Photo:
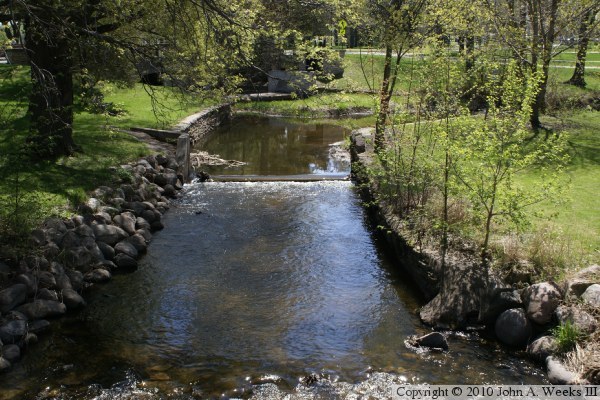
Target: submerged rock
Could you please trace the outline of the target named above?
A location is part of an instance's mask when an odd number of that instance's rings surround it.
[[[417,345],[421,347],[426,347],[430,348],[448,350],[448,344],[446,339],[444,335],[438,332],[433,332],[428,334],[421,337],[415,339],[414,342]]]

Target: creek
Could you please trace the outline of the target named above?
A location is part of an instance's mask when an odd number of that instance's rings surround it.
[[[449,352],[437,352],[413,348],[405,343],[408,336],[428,333],[415,312],[423,303],[414,286],[388,256],[375,229],[369,225],[351,181],[320,182],[206,182],[187,185],[181,198],[164,217],[165,229],[156,234],[136,273],[115,276],[111,282],[87,292],[88,307],[57,322],[52,332],[39,338],[42,349],[27,356],[2,378],[0,390],[5,398],[108,399],[135,399],[229,397],[278,398],[292,392],[299,398],[331,398],[332,390],[340,393],[359,392],[379,399],[391,382],[450,384],[546,384],[543,372],[525,359],[474,333],[449,333]],[[348,132],[334,126],[294,123],[279,119],[254,117],[235,121],[207,140],[203,147],[226,158],[249,162],[240,170],[220,170],[220,174],[347,174],[349,165],[331,157],[329,144],[342,140]],[[306,386],[300,382],[311,374],[318,376],[318,384]],[[263,124],[254,130],[243,130],[243,125]]]

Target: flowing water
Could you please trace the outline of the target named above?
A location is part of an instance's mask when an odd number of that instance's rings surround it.
[[[230,183],[209,182],[187,185],[184,196],[164,217],[165,230],[156,234],[136,273],[114,277],[113,281],[89,292],[87,309],[56,322],[52,332],[40,338],[40,344],[0,381],[0,397],[12,398],[105,399],[134,399],[230,397],[280,398],[292,392],[296,398],[330,398],[358,393],[376,398],[385,397],[392,382],[449,384],[518,383],[545,383],[543,372],[518,356],[473,334],[449,334],[450,352],[423,351],[406,345],[406,337],[428,333],[414,312],[423,304],[412,283],[383,250],[376,235],[365,220],[360,201],[350,181],[300,183],[282,182]],[[344,130],[323,140],[321,158],[304,158],[304,170],[296,169],[290,173],[310,173],[310,165],[327,166],[328,143],[344,137]],[[276,121],[283,134],[302,129],[297,125]],[[316,385],[305,384],[309,375],[319,376]]]

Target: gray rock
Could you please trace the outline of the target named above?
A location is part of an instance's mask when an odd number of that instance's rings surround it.
[[[10,267],[6,264],[0,261],[0,281],[5,280],[7,280],[10,276],[12,272]]]
[[[143,229],[151,229],[151,225],[145,218],[141,217],[137,217],[136,220],[136,230]],[[152,216],[154,217],[154,215],[152,212]]]
[[[43,257],[31,256],[27,256],[24,260],[26,263],[29,269],[44,270],[48,268],[50,264],[47,259]]]
[[[152,233],[150,229],[151,228],[144,228],[136,230],[136,233],[143,237],[145,239],[146,243],[149,243],[152,239]]]
[[[66,273],[71,283],[72,289],[78,291],[82,289],[83,289],[84,283],[84,277],[82,272],[74,270],[67,270]]]
[[[115,256],[115,263],[119,266],[119,262],[116,261],[116,259],[120,254],[124,254],[134,259],[138,258],[138,251],[135,246],[126,240],[120,242],[115,245],[115,251],[117,254],[117,256]]]
[[[29,332],[29,334],[28,332],[23,340],[23,341],[25,345],[29,345],[34,344],[38,342],[38,338],[36,334]]]
[[[61,293],[63,302],[69,310],[76,309],[82,307],[86,305],[86,303],[82,296],[73,289],[64,289]]]
[[[65,269],[63,265],[57,262],[52,262],[50,265],[48,270],[56,277],[61,275],[65,273]]]
[[[523,346],[526,344],[532,333],[532,327],[523,309],[515,308],[503,312],[497,319],[495,325],[495,331],[496,335],[500,341],[510,346]]]
[[[28,331],[35,334],[39,334],[45,332],[49,330],[51,325],[49,321],[45,320],[37,320],[30,322],[28,325]]]
[[[23,320],[14,320],[4,323],[0,328],[0,340],[5,344],[15,343],[19,341],[26,335],[28,331],[27,322]]]
[[[112,246],[129,236],[124,230],[116,226],[112,225],[96,224],[98,225],[93,225],[93,230],[95,234],[97,240],[105,243]]]
[[[112,215],[104,211],[107,209],[111,209],[108,207],[102,207],[97,213],[93,215],[93,220],[101,224],[110,224],[112,221]]]
[[[172,198],[176,196],[176,190],[174,186],[175,185],[168,184],[164,186],[164,196],[170,197]]]
[[[128,210],[129,210],[135,215],[139,217],[146,209],[146,205],[142,202],[136,201],[132,201],[134,202],[129,202],[124,205],[124,207]]]
[[[501,313],[509,309],[515,308],[519,308],[523,305],[520,294],[517,290],[497,290],[492,296],[488,303],[482,306],[480,312],[479,320],[484,323],[487,324],[493,323]]]
[[[585,334],[589,334],[595,331],[597,327],[596,319],[591,315],[585,311],[580,309],[575,306],[568,306],[562,305],[556,308],[555,314],[560,325],[564,325],[568,322],[577,328],[577,330]]]
[[[46,235],[46,231],[42,229],[34,229],[30,234],[30,239],[29,237],[30,244],[34,246],[35,247],[40,247],[46,244],[48,240]]]
[[[438,332],[433,332],[415,339],[415,343],[419,346],[424,347],[448,350],[448,344],[446,339],[444,335]]]
[[[10,369],[11,368],[11,364],[9,361],[2,357],[0,357],[0,373],[2,373]]]
[[[84,238],[95,238],[94,232],[92,228],[89,226],[84,224],[79,226],[74,229],[74,231],[79,237]]]
[[[135,233],[135,227],[136,219],[135,215],[131,212],[124,212],[115,216],[113,219],[114,223],[120,227],[126,232],[130,235]]]
[[[566,292],[569,296],[573,296],[580,297],[591,284],[600,283],[600,265],[595,264],[588,267],[576,273],[571,279],[566,282]]]
[[[111,276],[110,272],[104,269],[94,269],[85,274],[83,278],[85,282],[94,283],[104,283],[110,280]]]
[[[97,245],[106,260],[113,260],[114,257],[116,253],[115,254],[115,249],[111,246],[103,242],[97,242]]]
[[[57,289],[61,290],[68,289],[72,289],[72,285],[70,280],[68,276],[64,273],[63,274],[56,276],[56,285]]]
[[[19,346],[14,344],[10,344],[3,347],[2,348],[2,357],[12,363],[16,362],[17,361],[21,358],[21,354]]]
[[[56,280],[54,276],[51,272],[47,271],[40,271],[37,275],[38,283],[38,287],[51,289],[56,287]]]
[[[48,259],[53,259],[57,258],[61,251],[57,244],[53,242],[50,242],[43,247],[42,248],[42,254]]]
[[[155,210],[147,209],[142,212],[141,217],[142,218],[148,222],[150,224],[156,220]]]
[[[134,247],[138,252],[139,253],[145,253],[147,249],[147,243],[145,238],[140,234],[137,233],[124,240],[127,242],[134,246]]]
[[[527,316],[536,323],[542,325],[549,323],[555,310],[562,299],[562,295],[559,289],[555,284],[549,282],[545,282],[532,285],[526,289],[524,301],[526,308]]]
[[[36,297],[37,299],[46,300],[58,301],[58,296],[54,290],[50,290],[46,288],[42,288],[44,289],[39,290]]]
[[[150,155],[145,158],[145,159],[149,164],[151,167],[151,168],[155,169],[158,165],[156,158],[154,155]]]
[[[13,320],[19,320],[26,321],[29,319],[23,313],[16,310],[12,310],[5,314],[5,319],[6,321]]]
[[[20,305],[24,303],[27,297],[28,289],[25,284],[16,284],[0,292],[0,313],[5,313]]]
[[[122,207],[126,202],[126,200],[124,198],[124,192],[123,194],[121,189],[121,194],[120,192],[119,196],[113,198],[109,201],[115,208],[119,209],[123,208]]]
[[[56,301],[48,300],[43,300],[39,299],[29,303],[25,304],[16,309],[26,315],[29,320],[43,319],[60,316],[64,315],[66,311],[65,305]]]
[[[86,206],[90,208],[92,212],[94,212],[98,210],[102,205],[102,203],[99,199],[95,198],[91,197],[93,198],[89,198],[86,202]]]
[[[90,265],[94,258],[92,252],[82,245],[77,247],[71,248],[65,251],[64,256],[64,262],[68,267],[80,270],[84,272],[90,269]]]
[[[44,227],[48,228],[53,229],[59,232],[64,233],[67,231],[67,227],[64,221],[58,218],[50,218],[44,222]]]
[[[27,289],[27,293],[28,295],[32,295],[36,292],[37,288],[37,282],[34,276],[28,273],[24,273],[19,275],[15,278],[15,283],[18,283],[26,285]]]
[[[543,336],[530,343],[527,347],[527,353],[533,358],[539,361],[543,361],[558,350],[557,342],[555,338],[551,336]]]
[[[582,295],[581,297],[583,301],[592,306],[598,308],[600,308],[600,284],[594,284],[590,286],[589,286]]]
[[[80,236],[76,234],[73,230],[70,230],[64,234],[61,239],[60,243],[56,243],[62,248],[67,249],[80,246]]]
[[[112,217],[113,217],[118,214],[120,214],[120,210],[118,208],[107,206],[103,206],[100,210],[101,214],[104,216],[105,222],[103,223],[110,224],[112,221]],[[106,217],[107,216],[110,218],[106,219]]]
[[[110,272],[114,271],[118,269],[117,265],[113,262],[108,260],[104,260],[94,265],[94,269],[104,269],[109,271]]]
[[[101,186],[99,187],[93,191],[93,196],[101,200],[105,200],[109,198],[113,193],[113,189],[107,186]]]
[[[164,229],[164,226],[162,222],[160,221],[154,221],[151,225],[152,232],[153,231],[155,231]]]
[[[128,201],[135,201],[137,195],[132,185],[128,184],[121,185],[121,187],[124,194],[124,199]]]
[[[168,158],[165,156],[161,154],[159,154],[155,156],[156,163],[161,166],[166,166],[168,162]]]
[[[114,262],[120,270],[123,270],[128,271],[137,269],[138,265],[137,261],[133,258],[123,253],[120,253],[115,257]]]
[[[551,356],[546,359],[546,365],[547,369],[548,379],[552,384],[559,385],[566,385],[575,384],[577,378],[577,374],[573,372],[567,370],[565,366],[557,359]]]

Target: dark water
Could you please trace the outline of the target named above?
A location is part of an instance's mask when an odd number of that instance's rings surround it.
[[[211,154],[218,154],[222,159],[242,161],[247,165],[232,168],[218,167],[207,167],[206,170],[211,174],[261,175],[292,175],[307,174],[348,175],[350,168],[349,160],[340,160],[332,155],[330,145],[344,140],[349,132],[343,128],[338,126],[313,123],[299,123],[279,118],[256,116],[244,116],[236,118],[216,129],[214,133],[197,145],[198,149],[207,151]]]
[[[84,311],[56,322],[52,333],[43,336],[32,353],[0,380],[0,398],[118,399],[198,398],[226,396],[281,398],[291,392],[295,398],[332,398],[334,392],[343,397],[355,392],[381,399],[392,383],[545,383],[542,372],[526,361],[473,335],[455,334],[449,337],[450,352],[443,353],[419,351],[404,344],[408,335],[428,333],[414,312],[422,304],[411,283],[382,250],[366,222],[357,196],[350,182],[276,183],[208,183],[188,185],[185,197],[164,216],[165,229],[156,235],[137,272],[115,277],[113,281],[88,293],[89,305]],[[322,376],[320,386],[308,388],[299,383],[301,378],[313,373]],[[257,386],[268,381],[276,384]]]

